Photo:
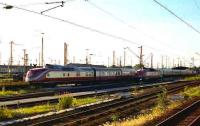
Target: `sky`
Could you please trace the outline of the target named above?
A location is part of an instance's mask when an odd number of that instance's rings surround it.
[[[0,64],[8,64],[10,53],[10,42],[14,40],[13,53],[14,64],[23,64],[23,49],[26,49],[29,56],[29,64],[34,64],[39,62],[39,53],[41,53],[41,45],[42,33],[44,33],[44,59],[45,63],[50,63],[63,64],[64,54],[64,42],[68,43],[68,56],[69,62],[84,63],[87,53],[86,49],[89,49],[87,54],[91,54],[91,64],[98,64],[111,65],[113,60],[112,56],[115,49],[116,57],[116,64],[120,63],[120,56],[123,64],[124,52],[124,48],[129,47],[130,51],[126,49],[126,65],[136,64],[140,61],[132,52],[139,55],[140,51],[138,47],[142,45],[143,47],[144,60],[146,66],[150,65],[150,54],[153,53],[153,61],[154,67],[161,67],[162,56],[164,65],[170,67],[174,64],[176,65],[181,62],[182,65],[191,66],[192,61],[191,58],[194,57],[194,65],[199,66],[200,64],[200,56],[194,53],[200,52],[199,40],[200,42],[200,33],[196,32],[152,0],[91,0],[87,1],[83,0],[67,0],[63,7],[60,7],[43,13],[44,15],[29,12],[15,8],[11,9],[3,9],[4,5],[0,5]],[[200,32],[200,1],[196,0],[186,0],[182,1],[178,0],[157,0],[195,28]],[[59,0],[17,0],[17,2],[12,0],[3,0],[0,2],[10,5],[14,5],[21,8],[37,12],[39,13],[43,11],[61,4],[45,4],[45,2],[55,2]],[[70,24],[70,22],[86,27],[114,36],[115,38],[96,32]],[[48,17],[47,16],[58,18],[67,22],[62,21]]]

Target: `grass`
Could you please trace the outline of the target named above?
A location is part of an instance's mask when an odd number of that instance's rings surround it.
[[[172,101],[170,102],[167,98],[167,91],[165,87],[161,86],[160,85],[161,92],[162,93],[158,94],[157,105],[151,109],[146,112],[142,114],[140,114],[130,119],[126,119],[122,121],[115,121],[110,124],[108,123],[103,126],[143,126],[152,125],[152,123],[155,123],[156,119],[157,119],[167,112],[168,111],[173,109],[176,108],[181,105],[181,101]]]
[[[77,99],[74,98],[73,106],[74,104],[74,106],[78,106],[87,104],[94,103],[102,99],[94,98],[89,97],[91,98]]]
[[[53,105],[51,105],[47,103],[46,105],[42,105],[26,108],[21,108],[11,111],[15,113],[15,115],[23,115],[21,114],[25,115],[28,115],[38,113],[42,113],[50,111],[55,109],[55,106]]]
[[[47,112],[55,109],[55,106],[47,104],[45,105],[41,105],[32,107],[24,108],[12,109],[8,109],[5,107],[1,107],[0,110],[0,120],[10,119],[13,118],[17,118],[22,117],[26,115],[30,115],[34,114]]]
[[[20,81],[15,82],[13,81],[9,81],[5,82],[4,80],[4,82],[0,81],[0,86],[28,86],[30,84],[28,82]]]
[[[13,81],[13,78],[8,78],[4,79],[0,79],[0,82],[9,82]]]
[[[147,125],[148,126],[150,122],[151,122],[159,117],[165,113],[166,111],[174,109],[181,105],[181,102],[173,102],[173,103],[167,106],[167,110],[166,108],[164,112],[159,106],[157,106],[153,108],[152,109],[152,110],[147,113],[143,114],[140,114],[132,118],[130,118],[120,121],[120,120],[116,122],[110,123],[112,124],[108,123],[107,123],[102,126],[143,126]]]
[[[189,81],[200,80],[200,75],[194,75],[196,76],[186,77],[185,76],[184,80]]]
[[[17,91],[7,90],[3,90],[3,88],[0,92],[0,97],[12,96],[16,95],[25,94],[31,92],[33,91],[30,89],[24,90],[26,89],[21,89]]]
[[[0,107],[0,121],[14,118],[27,117],[29,115],[31,115],[43,113],[53,111],[57,111],[65,108],[72,107],[76,107],[82,105],[93,103],[98,101],[102,99],[98,98],[88,98],[76,99],[71,97],[63,96],[61,102],[61,103],[54,104],[50,104],[48,103],[44,105],[35,106],[31,107],[23,108],[12,109],[8,109],[5,107]],[[61,105],[65,105],[64,106],[61,107]],[[66,103],[68,105],[66,106],[65,106]],[[69,103],[71,104],[68,104]]]
[[[18,88],[14,90],[6,90],[6,88],[7,87],[4,86],[0,87],[0,97],[13,96],[17,95],[30,93],[35,92],[36,89],[37,91],[37,88],[32,88],[30,87],[26,88],[22,87],[24,88]]]
[[[9,91],[11,90],[6,91],[2,90],[4,91],[0,91],[0,97],[7,96],[16,95],[21,94],[19,92],[15,91]]]
[[[167,100],[167,98],[165,95],[163,98],[163,96],[160,98],[158,98],[158,105],[151,109],[152,110],[144,114],[141,114],[129,119],[129,118],[122,121],[115,121],[111,123],[107,123],[103,125],[106,126],[147,126],[154,122],[157,119],[163,115],[168,111],[172,110],[179,107],[183,103],[180,99],[180,101],[171,101],[168,105],[167,103],[164,110],[160,105],[163,101],[164,99]],[[196,86],[198,87],[186,87],[182,93],[181,94],[187,97],[200,97],[200,86]],[[163,88],[163,95],[165,94],[165,90]]]
[[[5,119],[13,118],[13,114],[11,110],[9,109],[6,108],[8,107],[0,107],[0,121],[4,120]]]
[[[187,97],[200,97],[200,86],[196,86],[198,87],[186,87],[184,88],[184,92],[182,94]]]

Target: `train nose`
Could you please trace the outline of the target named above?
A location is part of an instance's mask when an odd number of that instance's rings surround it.
[[[25,77],[25,82],[29,82],[33,80],[34,79],[30,79],[32,78],[27,74]]]
[[[25,82],[30,82],[30,77],[29,79],[26,75],[25,80]]]
[[[25,82],[29,82],[33,79],[31,79],[32,74],[31,71],[28,71],[25,77]]]

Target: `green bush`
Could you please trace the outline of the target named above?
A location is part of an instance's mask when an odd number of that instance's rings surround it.
[[[167,103],[167,90],[164,86],[160,86],[161,92],[161,93],[157,95],[158,97],[158,102],[157,100],[158,107],[162,109],[166,109]]]
[[[70,107],[71,106],[72,106],[73,101],[73,97],[63,96],[60,98],[59,97],[58,108],[59,109],[65,109]]]

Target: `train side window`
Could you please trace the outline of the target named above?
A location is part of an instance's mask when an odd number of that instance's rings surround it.
[[[121,72],[116,72],[119,77],[120,73]]]
[[[63,76],[65,76],[65,73],[63,73]]]
[[[70,76],[69,72],[68,74],[68,78]]]

